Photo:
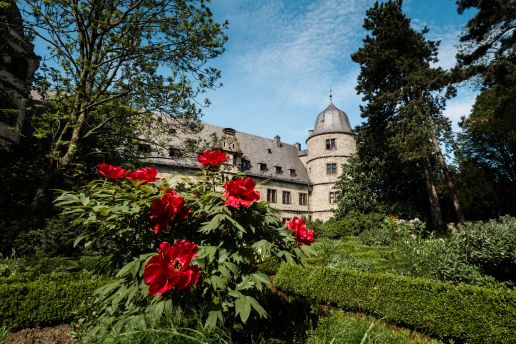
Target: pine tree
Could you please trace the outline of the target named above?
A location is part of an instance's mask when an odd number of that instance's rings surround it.
[[[364,129],[364,151],[369,158],[379,158],[383,163],[386,176],[383,192],[406,189],[403,184],[419,185],[412,192],[424,189],[427,196],[433,223],[439,226],[443,223],[435,175],[435,170],[444,175],[452,198],[459,222],[463,222],[464,218],[453,180],[448,170],[440,146],[441,141],[450,133],[450,123],[442,114],[445,103],[444,87],[446,83],[446,74],[442,69],[431,66],[437,59],[438,42],[426,40],[427,27],[420,32],[411,27],[410,20],[402,13],[402,0],[393,0],[385,3],[376,3],[367,12],[363,27],[369,32],[363,41],[363,46],[352,57],[353,61],[360,64],[361,70],[358,80],[357,91],[362,95],[366,105],[361,108],[362,117],[367,119]],[[412,180],[404,180],[399,177],[408,177]]]

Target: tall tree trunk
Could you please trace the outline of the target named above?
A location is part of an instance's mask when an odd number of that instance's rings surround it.
[[[443,223],[441,211],[438,198],[437,190],[432,177],[432,170],[429,158],[425,157],[423,160],[423,168],[425,183],[426,188],[431,211],[432,220],[434,225],[441,226]]]
[[[436,135],[432,132],[432,140],[437,157],[438,162],[444,174],[445,179],[452,198],[453,205],[457,216],[458,222],[462,224],[466,221],[462,209],[460,201],[458,197],[455,183],[448,169],[444,158],[438,141]]]

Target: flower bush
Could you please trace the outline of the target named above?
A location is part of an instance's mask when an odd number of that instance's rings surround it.
[[[167,180],[157,178],[157,171],[150,167],[122,173],[122,168],[105,164],[99,165],[98,172],[104,178],[87,184],[78,193],[63,192],[55,202],[67,216],[72,216],[81,233],[74,243],[92,247],[101,253],[111,255],[113,264],[123,267],[116,273],[119,280],[98,290],[93,317],[83,320],[83,325],[93,331],[120,329],[134,321],[140,321],[149,313],[171,313],[173,308],[196,312],[204,319],[206,328],[214,328],[217,324],[235,326],[246,322],[250,316],[267,317],[267,312],[259,302],[262,291],[270,284],[268,276],[258,269],[262,262],[273,259],[296,263],[313,253],[310,243],[314,241],[314,233],[299,219],[294,219],[286,225],[281,222],[278,212],[259,199],[254,180],[241,175],[231,176],[220,170],[220,165],[227,160],[221,151],[205,151],[199,158],[201,169],[196,179],[183,178],[181,191],[174,190]]]
[[[403,241],[410,240],[414,241],[420,239],[422,234],[425,229],[425,223],[420,220],[417,217],[409,220],[401,219],[394,215],[385,216],[385,217],[379,225],[363,232],[359,236],[360,240],[365,244],[370,245],[378,245],[387,246]]]

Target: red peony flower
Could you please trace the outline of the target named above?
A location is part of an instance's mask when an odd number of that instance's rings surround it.
[[[313,230],[308,230],[303,219],[295,217],[293,217],[291,221],[286,221],[287,228],[293,231],[295,239],[298,243],[308,245],[315,241],[314,232]]]
[[[239,178],[228,181],[224,185],[226,192],[223,197],[226,198],[225,205],[237,208],[241,206],[245,207],[249,207],[251,204],[260,199],[260,193],[254,190],[256,183],[252,178],[249,177],[245,178]]]
[[[118,166],[106,164],[107,163],[102,163],[97,166],[97,173],[102,176],[108,179],[123,179],[127,172],[122,168]]]
[[[145,168],[140,168],[133,171],[128,172],[126,176],[126,179],[130,181],[139,180],[141,185],[142,184],[146,184],[158,180],[157,176],[158,172],[155,168],[151,167],[143,167]]]
[[[191,210],[185,207],[184,202],[184,198],[182,197],[176,192],[170,189],[169,188],[163,196],[159,199],[156,199],[152,202],[150,219],[155,223],[154,232],[156,234],[165,230],[172,219],[183,220],[191,213]]]
[[[394,219],[397,217],[394,215],[390,215],[389,217],[390,219]]]
[[[178,240],[172,246],[167,242],[162,242],[158,250],[158,254],[152,257],[145,266],[143,275],[145,284],[149,286],[149,295],[154,296],[158,294],[163,294],[172,289],[183,290],[198,282],[200,269],[199,265],[190,266],[192,259],[196,256],[198,249],[195,243],[184,240]]]
[[[228,156],[220,150],[211,150],[207,149],[205,150],[204,150],[203,154],[199,155],[198,158],[199,163],[205,167],[210,166],[218,166],[223,163],[229,160],[229,156]]]

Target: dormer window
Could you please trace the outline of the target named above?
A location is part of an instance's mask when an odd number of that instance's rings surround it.
[[[138,151],[141,153],[145,153],[147,154],[151,152],[151,148],[150,144],[138,144]]]
[[[267,150],[267,153],[272,154],[272,151],[269,147]]]
[[[242,160],[242,171],[246,171],[251,169],[251,162],[249,160],[243,159]]]
[[[334,138],[329,138],[331,139],[326,139],[326,150],[335,150],[336,148],[336,139]]]
[[[289,169],[289,174],[292,178],[293,177],[297,176],[296,171],[295,169]]]
[[[276,174],[281,174],[283,173],[282,168],[281,166],[275,166],[275,170]]]
[[[259,163],[259,167],[260,171],[265,171],[269,170],[267,168],[267,164],[263,163]]]
[[[168,151],[170,159],[171,158],[180,158],[181,156],[181,152],[178,148],[174,147],[169,147]]]

